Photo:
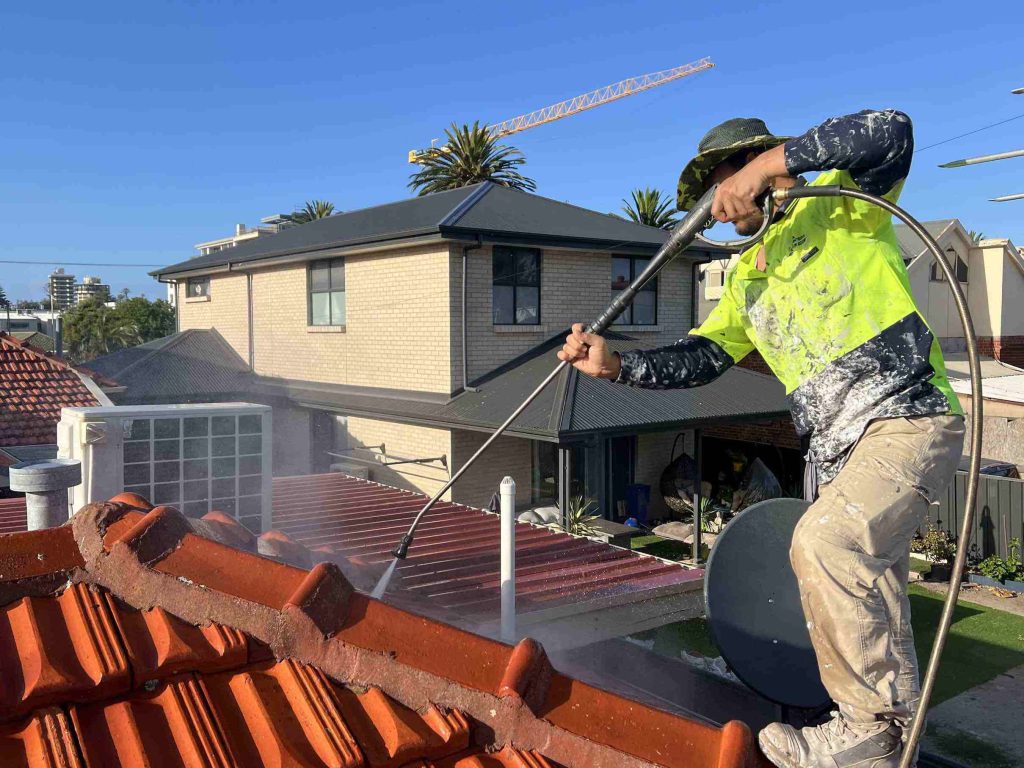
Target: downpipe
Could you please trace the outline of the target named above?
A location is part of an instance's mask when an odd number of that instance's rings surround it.
[[[974,518],[980,466],[983,430],[982,382],[976,334],[965,296],[951,264],[936,241],[919,222],[903,209],[886,199],[857,190],[833,186],[805,186],[776,190],[772,194],[777,203],[807,197],[847,197],[868,202],[882,208],[902,221],[920,237],[939,265],[953,294],[958,314],[963,327],[968,357],[972,396],[970,460],[963,518],[949,586],[926,671],[922,683],[921,695],[917,711],[913,716],[899,768],[910,768],[922,734],[928,706],[933,695],[942,654],[946,643],[961,585]]]

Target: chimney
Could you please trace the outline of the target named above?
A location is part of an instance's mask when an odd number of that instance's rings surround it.
[[[246,233],[246,226],[243,224],[236,224],[235,231],[235,236],[240,236]]]
[[[60,526],[69,519],[69,489],[81,484],[81,464],[80,460],[55,458],[22,462],[9,466],[10,489],[26,493],[27,527],[29,531]]]

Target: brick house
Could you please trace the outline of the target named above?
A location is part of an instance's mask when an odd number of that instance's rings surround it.
[[[154,402],[146,388],[163,377],[146,366],[161,365],[178,377],[194,377],[157,400],[263,398],[274,406],[276,475],[325,471],[333,464],[367,467],[375,481],[431,493],[464,461],[556,362],[553,351],[571,323],[594,318],[664,242],[666,232],[550,199],[485,183],[334,216],[163,268],[153,274],[177,290],[179,335],[155,344],[170,347],[140,363],[138,355],[110,356],[90,363],[128,387],[117,402]],[[613,511],[631,482],[655,485],[679,432],[692,447],[693,429],[776,416],[786,411],[780,386],[753,373],[727,372],[715,398],[692,390],[662,394],[663,414],[622,413],[640,402],[609,400],[614,384],[599,381],[566,410],[566,397],[577,385],[572,371],[551,387],[540,412],[532,409],[493,447],[491,455],[453,488],[453,500],[485,506],[503,474],[515,476],[523,505],[565,498],[571,487],[600,500],[606,513]],[[681,337],[693,326],[696,264],[719,254],[705,248],[690,250],[671,263],[615,329],[625,346],[665,344]],[[195,370],[217,356],[217,371],[247,369],[251,387],[240,394],[206,383],[216,375]],[[187,351],[197,344],[217,352]],[[436,460],[385,466],[407,460]]]

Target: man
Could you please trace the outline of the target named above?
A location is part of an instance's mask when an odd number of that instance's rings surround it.
[[[829,723],[799,730],[776,722],[758,736],[762,751],[778,766],[789,768],[889,767],[900,763],[902,731],[918,704],[919,684],[906,591],[910,541],[933,499],[946,487],[961,455],[964,431],[962,411],[947,381],[939,345],[915,304],[889,215],[874,205],[845,198],[802,198],[777,211],[763,240],[743,253],[727,277],[720,302],[703,325],[672,346],[612,354],[601,338],[576,325],[558,356],[588,374],[647,389],[706,385],[756,348],[786,388],[796,429],[805,441],[809,466],[817,475],[818,496],[797,527],[790,552],[823,683],[839,708]],[[732,222],[741,235],[756,232],[763,219],[755,200],[768,188],[802,184],[799,173],[822,171],[811,185],[840,185],[897,200],[911,163],[913,144],[911,120],[899,111],[867,111],[831,119],[796,138],[773,136],[759,119],[732,119],[711,130],[700,142],[698,154],[681,172],[678,207],[688,210],[712,182],[718,184],[712,214],[721,222]]]

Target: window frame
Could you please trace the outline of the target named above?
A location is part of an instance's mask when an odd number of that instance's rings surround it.
[[[340,318],[340,323],[333,315],[334,302],[332,296],[338,292],[344,296],[347,292],[347,281],[345,257],[338,257],[330,259],[321,259],[309,262],[307,266],[307,325],[311,327],[330,328],[346,326],[347,318],[347,295],[345,299],[343,312],[344,316]],[[325,293],[328,297],[328,323],[314,323],[313,306],[313,296]],[[327,289],[313,290],[313,271],[322,265],[327,269]],[[340,290],[336,289],[333,283],[335,268],[339,263],[341,267],[342,285]]]
[[[635,322],[633,311],[634,307],[632,302],[613,324],[623,326],[650,327],[657,326],[658,322],[659,298],[659,276],[655,275],[644,287],[640,289],[640,293],[654,293],[654,314],[652,322]],[[633,255],[611,254],[610,271],[614,271],[615,259],[628,260],[630,265],[630,273],[627,279],[627,286],[637,277],[637,261],[641,260],[650,263],[651,257]],[[613,296],[622,290],[612,287],[611,280],[609,284],[610,291]],[[628,316],[628,320],[622,319]]]
[[[211,281],[209,276],[200,276],[198,277],[190,277],[186,279],[185,292],[186,299],[203,298],[210,298]],[[199,293],[193,293],[193,285],[204,285],[203,291]]]
[[[513,246],[495,245],[492,249],[491,259],[492,263],[492,326],[514,325],[527,327],[538,326],[542,323],[543,258],[543,253],[542,249],[520,246]],[[527,283],[519,284],[519,270],[513,271],[511,284],[499,284],[495,282],[494,272],[497,258],[499,251],[504,251],[514,260],[519,252],[527,252],[535,255],[537,280],[536,285]],[[512,287],[512,315],[511,322],[496,322],[495,317],[495,304],[494,291],[496,287]],[[537,297],[535,321],[519,321],[517,317],[519,305],[519,287],[536,289]]]

